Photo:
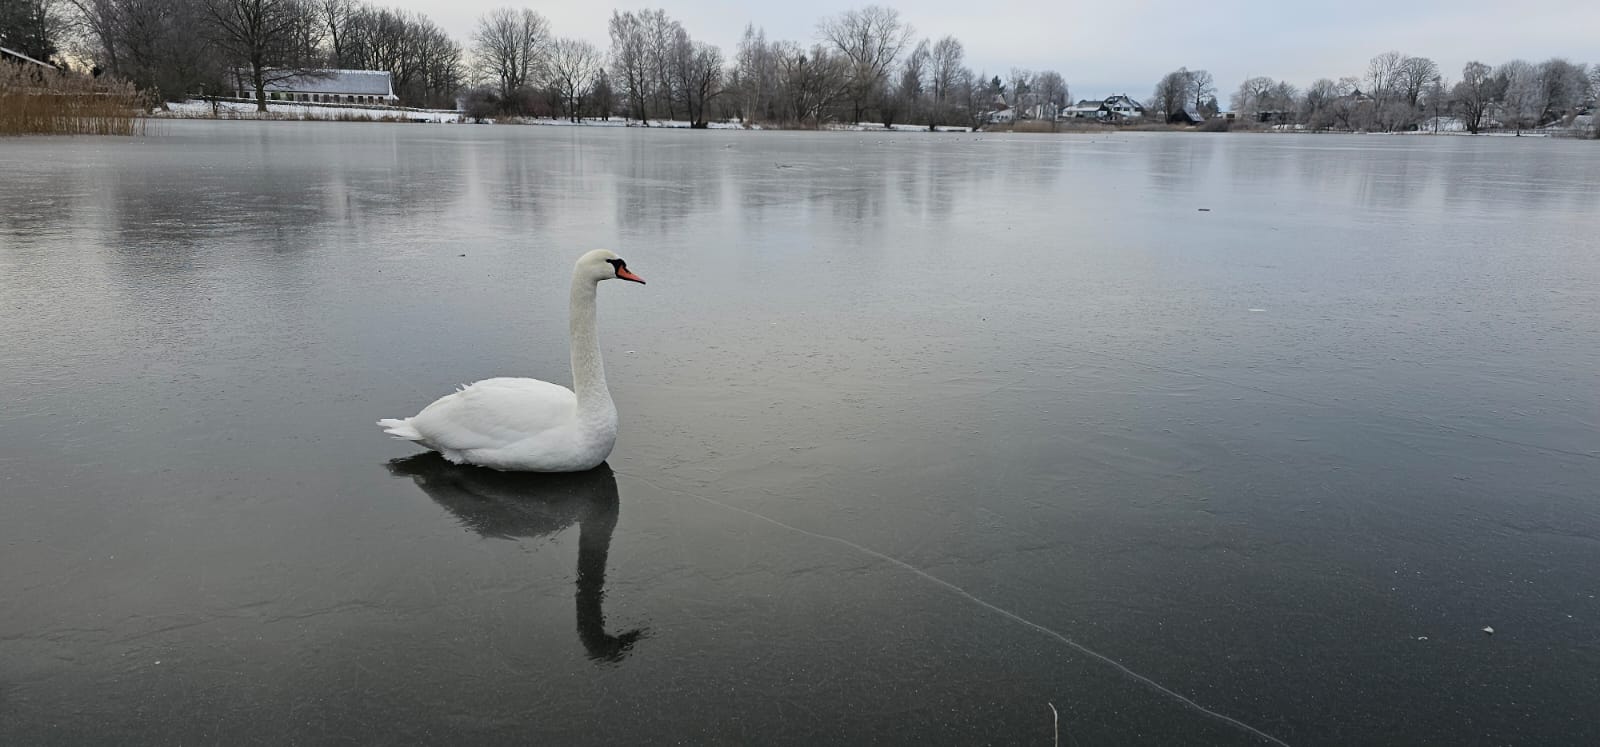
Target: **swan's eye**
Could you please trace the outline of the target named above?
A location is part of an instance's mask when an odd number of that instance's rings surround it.
[[[622,259],[618,258],[619,259],[607,259],[606,261],[618,269],[625,268],[625,263]]]

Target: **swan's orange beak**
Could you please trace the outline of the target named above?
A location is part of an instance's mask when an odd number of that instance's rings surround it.
[[[616,277],[641,284],[645,284],[645,280],[633,273],[624,266],[616,269]]]

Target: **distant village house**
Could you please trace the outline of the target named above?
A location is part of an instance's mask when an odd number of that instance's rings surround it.
[[[1192,105],[1187,105],[1181,109],[1173,113],[1168,119],[1168,124],[1198,125],[1205,121],[1205,117]]]
[[[304,74],[267,83],[265,89],[269,100],[308,103],[331,103],[394,106],[400,99],[393,91],[391,74],[385,71],[329,69],[308,71]],[[239,98],[253,99],[255,94],[248,77],[240,73],[236,78],[236,93]]]
[[[1120,121],[1140,119],[1145,116],[1145,107],[1128,95],[1123,94],[1109,97],[1103,100],[1081,100],[1076,104],[1063,108],[1058,115],[1058,119],[1088,119],[1104,121]]]

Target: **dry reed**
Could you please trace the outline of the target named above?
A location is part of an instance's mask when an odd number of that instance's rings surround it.
[[[89,76],[32,65],[0,63],[0,135],[51,134],[129,135],[142,134],[145,125],[141,109],[142,97],[131,83],[96,79]]]

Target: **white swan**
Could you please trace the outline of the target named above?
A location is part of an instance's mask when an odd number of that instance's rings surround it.
[[[574,267],[570,299],[571,366],[575,391],[544,381],[527,378],[495,378],[477,381],[437,400],[411,418],[377,420],[388,434],[429,447],[454,464],[471,464],[507,471],[567,472],[589,470],[601,464],[611,452],[617,435],[617,412],[606,384],[595,324],[596,289],[599,281],[616,278],[642,283],[646,281],[629,271],[624,261],[609,250],[594,250],[581,256]]]

